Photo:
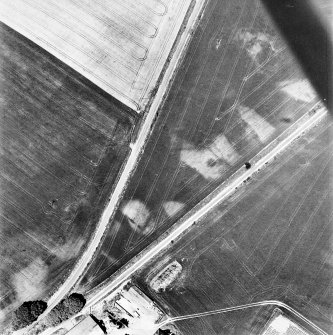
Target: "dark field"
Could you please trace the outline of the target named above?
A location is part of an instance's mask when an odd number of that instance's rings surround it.
[[[129,110],[99,90],[82,77],[29,41],[0,23],[0,57],[1,61],[0,70],[1,145],[0,160],[1,215],[0,234],[1,243],[0,290],[0,315],[24,300],[43,298],[56,289],[88,241],[96,226],[98,218],[111,191],[119,171],[128,152],[129,138],[136,116]]]
[[[269,320],[274,312],[275,308],[274,306],[266,306],[262,307],[251,308],[240,311],[233,311],[226,313],[207,316],[174,322],[174,324],[177,328],[182,330],[186,334],[200,335],[215,334],[241,335],[246,333],[255,335],[260,334],[264,326]]]
[[[217,206],[200,222],[139,274],[137,280],[141,288],[172,315],[183,315],[254,302],[273,299],[283,302],[295,309],[330,334],[332,333],[332,305],[333,301],[332,278],[332,202],[333,198],[332,179],[332,163],[333,127],[327,119],[294,143],[265,169],[255,175],[250,183],[237,191],[231,198]],[[182,270],[176,279],[164,291],[154,292],[149,286],[151,278],[167,264],[175,260],[181,264]],[[237,328],[237,318],[233,322],[226,314],[226,319],[214,317],[205,321],[208,325],[205,331],[195,334],[253,334],[248,327],[242,333]],[[193,320],[187,325],[185,321],[178,324],[184,334],[193,334],[193,328],[202,327],[202,320]],[[223,323],[232,324],[223,331]],[[252,321],[246,325],[251,327]]]
[[[210,0],[194,35],[184,60],[177,74],[165,103],[161,109],[152,135],[126,193],[124,199],[97,257],[90,267],[82,283],[89,290],[107,278],[169,227],[252,157],[305,113],[310,112],[317,99],[282,39],[278,34],[260,1],[226,0]]]

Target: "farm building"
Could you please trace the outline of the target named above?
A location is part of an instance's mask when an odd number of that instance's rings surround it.
[[[110,297],[106,297],[104,301],[95,305],[91,310],[92,315],[98,320],[101,320],[107,334],[122,335],[152,335],[157,331],[158,325],[165,316],[165,315],[153,301],[137,287],[130,284],[118,290],[116,294],[113,292]]]
[[[147,318],[153,320],[153,322],[157,322],[161,319],[162,315],[161,311],[157,307],[152,300],[147,297],[143,292],[134,286],[133,286],[128,290],[124,290],[120,296],[118,300],[116,300],[116,305],[126,313],[129,317],[134,318],[142,318],[140,319]]]

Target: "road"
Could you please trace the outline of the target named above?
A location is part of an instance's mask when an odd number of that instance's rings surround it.
[[[196,3],[185,27],[179,39],[179,42],[173,54],[169,65],[164,75],[155,97],[142,125],[135,143],[131,144],[131,152],[117,184],[98,224],[98,226],[93,237],[90,241],[88,247],[75,266],[75,267],[66,280],[57,291],[48,301],[48,308],[39,319],[40,320],[63,299],[77,282],[93,257],[95,252],[98,247],[107,228],[110,220],[117,207],[119,201],[124,190],[135,167],[149,135],[155,118],[163,98],[167,91],[168,86],[174,72],[181,58],[181,55],[190,38],[193,27],[205,3],[205,0],[199,0]],[[24,330],[25,332],[32,328],[32,325]]]
[[[291,142],[320,121],[328,114],[325,108],[319,108],[314,115],[304,115],[299,121],[302,125],[297,127],[294,131],[288,132],[284,139],[277,143],[273,149],[269,151],[271,143],[263,150],[268,152],[256,160],[256,157],[261,155],[261,152],[251,160],[252,165],[251,169],[239,171],[234,174],[235,178],[229,183],[227,187],[224,187],[210,199],[201,206],[198,210],[194,209],[192,214],[187,217],[175,227],[172,227],[169,232],[163,235],[159,243],[153,244],[146,249],[134,259],[135,260],[118,273],[117,277],[98,291],[92,298],[88,300],[84,308],[79,314],[89,314],[91,307],[107,296],[119,286],[129,279],[137,271],[146,264],[161,251],[164,249],[174,240],[198,220],[205,215],[220,202],[234,192],[235,188],[239,187],[247,178],[252,176],[257,171],[263,168],[267,162],[272,161],[276,155],[286,149]],[[306,319],[298,312],[280,301],[264,301],[260,303],[266,303],[275,304],[291,311],[300,318],[316,329],[317,326],[310,321]],[[260,306],[258,302],[253,304],[241,305],[243,308]],[[215,312],[222,311],[235,310],[242,307],[238,306],[227,309],[216,310]],[[175,321],[180,319],[171,318],[166,321],[170,322]],[[318,331],[323,335],[327,334],[318,327]],[[53,333],[57,328],[51,330]],[[45,335],[51,333],[46,331]],[[304,117],[305,121],[301,121]],[[204,314],[196,315],[203,316]]]
[[[172,322],[190,319],[200,317],[212,315],[245,309],[257,307],[268,306],[277,306],[285,309],[296,316],[304,322],[314,329],[319,333],[323,335],[329,335],[315,324],[294,309],[288,305],[280,301],[274,300],[266,300],[264,301],[258,302],[241,305],[209,311],[176,317],[169,318],[164,321],[158,325],[157,324],[157,329],[163,326]]]
[[[197,210],[195,209],[193,214],[181,220],[176,226],[171,227],[169,231],[162,236],[161,240],[156,243],[151,245],[135,258],[133,262],[123,269],[116,278],[97,292],[87,303],[85,309],[87,312],[90,307],[109,294],[113,290],[122,283],[127,280],[137,271],[150,261],[154,257],[169,245],[174,240],[204,216],[219,203],[233,193],[235,189],[239,187],[243,182],[254,173],[264,167],[266,163],[273,160],[276,155],[282,151],[294,140],[304,132],[309,129],[327,115],[326,108],[320,108],[312,116],[304,115],[305,120],[302,124],[289,134],[264,155],[256,161],[256,157],[262,155],[260,153],[251,160],[252,165],[249,170],[242,169],[241,173],[235,173],[231,182],[218,193],[212,197],[208,202],[202,201],[203,205]]]

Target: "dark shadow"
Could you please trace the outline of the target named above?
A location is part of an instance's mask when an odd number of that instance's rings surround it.
[[[107,334],[107,330],[105,325],[103,321],[104,320],[100,320],[96,318],[93,314],[90,314],[90,316],[102,330],[105,334]]]
[[[298,60],[313,86],[332,114],[332,109],[331,78],[332,74],[331,70],[332,54],[332,37],[328,28],[308,0],[262,0],[269,13],[275,22],[278,28],[284,37],[290,48]]]

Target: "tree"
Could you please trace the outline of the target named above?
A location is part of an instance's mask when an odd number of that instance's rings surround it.
[[[82,294],[74,293],[73,293],[65,299],[61,301],[52,309],[48,316],[49,323],[52,327],[68,319],[82,310],[86,302],[85,298]]]
[[[13,319],[12,321],[13,329],[16,330],[23,328],[29,325],[35,321],[46,309],[47,307],[47,303],[43,301],[39,300],[37,301],[30,301],[24,302],[16,311],[15,309]]]
[[[111,322],[119,328],[117,329],[125,328],[123,327],[128,327],[129,321],[127,319],[123,318],[119,319],[115,314],[109,311],[108,310],[108,315],[110,322]]]
[[[83,309],[84,305],[85,305],[86,301],[83,295],[82,294],[74,293],[64,300],[64,306],[67,310],[68,308],[68,314],[71,316],[76,314]]]

